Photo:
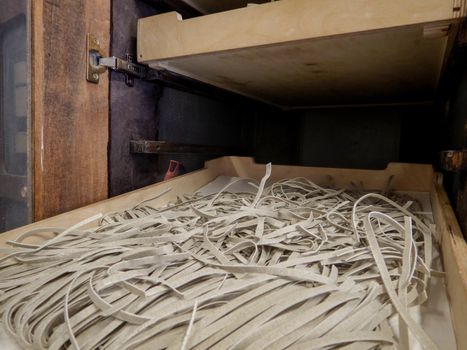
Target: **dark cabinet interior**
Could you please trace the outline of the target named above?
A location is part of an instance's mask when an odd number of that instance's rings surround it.
[[[438,167],[439,152],[448,149],[463,149],[465,145],[465,125],[467,114],[467,70],[466,49],[462,31],[444,73],[434,102],[391,105],[348,105],[306,109],[284,110],[259,102],[227,93],[217,93],[211,89],[194,89],[166,84],[136,81],[134,87],[127,87],[121,74],[112,72],[110,89],[111,101],[109,164],[109,185],[110,195],[115,195],[162,180],[171,160],[178,160],[187,172],[202,168],[205,160],[217,156],[212,154],[182,153],[154,155],[131,154],[128,145],[131,140],[159,140],[173,143],[206,145],[224,147],[226,155],[242,155],[254,157],[257,162],[311,166],[382,169],[390,162],[431,163]],[[160,1],[127,1],[115,0],[112,5],[112,17],[111,54],[119,57],[135,52],[136,19],[175,9],[188,18],[201,14],[182,6],[182,2]],[[461,173],[445,172],[445,182],[453,202],[462,211],[464,198],[462,194],[465,181]]]

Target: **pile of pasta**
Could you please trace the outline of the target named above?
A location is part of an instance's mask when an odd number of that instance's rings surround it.
[[[417,202],[402,196],[323,188],[304,178],[289,179],[266,185],[272,169],[269,164],[261,183],[241,178],[256,189],[251,193],[231,193],[228,186],[212,195],[190,194],[159,208],[152,207],[148,201],[123,212],[93,217],[67,229],[45,228],[29,232],[10,242],[0,261],[0,309],[3,327],[25,348],[44,349],[255,349],[364,349],[409,348],[409,337],[413,336],[424,349],[436,349],[435,344],[409,314],[409,307],[424,303],[431,270],[434,229],[429,216]],[[37,244],[26,243],[29,236],[52,232],[54,237]],[[399,318],[397,333],[388,321],[392,317]]]

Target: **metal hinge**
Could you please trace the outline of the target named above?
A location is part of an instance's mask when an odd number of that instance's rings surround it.
[[[108,69],[123,73],[125,76],[125,81],[128,86],[134,86],[134,77],[144,80],[152,81],[157,79],[157,72],[149,67],[136,63],[133,55],[127,53],[125,59],[113,56],[109,57],[104,57],[100,48],[100,41],[92,34],[87,34],[87,54],[88,58],[86,74],[87,81],[94,83],[99,83],[100,75]]]

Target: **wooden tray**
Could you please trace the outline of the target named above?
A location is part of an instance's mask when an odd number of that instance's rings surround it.
[[[369,170],[322,168],[290,166],[273,166],[271,181],[294,177],[306,177],[320,185],[335,186],[346,188],[354,188],[355,184],[367,190],[388,190],[388,182],[391,190],[424,192],[429,193],[435,222],[441,239],[442,255],[446,277],[448,297],[450,302],[453,327],[455,332],[458,349],[467,349],[467,246],[446,194],[441,184],[441,176],[435,173],[430,165],[392,163],[384,170]],[[153,201],[153,206],[162,205],[184,193],[192,193],[221,175],[245,177],[260,179],[264,174],[264,165],[254,163],[251,158],[233,157],[225,157],[206,162],[204,169],[110,199],[66,213],[5,233],[0,236],[0,246],[4,246],[6,241],[28,230],[41,227],[66,227],[99,213],[104,213],[126,209],[155,196],[168,188],[173,189],[162,197]]]
[[[165,69],[241,94],[285,108],[297,108],[332,105],[385,104],[432,101],[443,69],[458,29],[460,19],[466,15],[466,0],[282,0],[185,20],[175,12],[145,18],[138,20],[138,61],[157,69]]]

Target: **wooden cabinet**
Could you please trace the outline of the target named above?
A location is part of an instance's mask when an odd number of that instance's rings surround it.
[[[459,349],[466,347],[467,246],[438,174],[430,165],[393,163],[383,170],[346,169],[293,166],[289,164],[310,165],[319,151],[322,161],[339,153],[356,153],[350,159],[372,157],[378,165],[394,161],[435,163],[436,152],[444,145],[432,144],[446,127],[449,96],[454,96],[452,85],[463,87],[452,72],[452,57],[465,70],[465,61],[459,60],[456,43],[462,33],[462,23],[467,11],[465,0],[415,0],[371,1],[283,0],[221,12],[235,6],[243,6],[247,1],[216,2],[205,0],[179,0],[208,15],[183,20],[175,11],[152,16],[158,9],[147,10],[151,0],[49,0],[7,1],[0,4],[0,33],[4,43],[12,42],[14,35],[23,35],[24,51],[16,62],[1,64],[16,77],[3,90],[3,96],[14,91],[24,103],[9,103],[14,122],[9,124],[8,138],[0,139],[0,200],[8,199],[9,210],[16,210],[12,203],[16,201],[22,207],[22,221],[13,226],[35,221],[39,222],[4,233],[0,238],[1,243],[30,229],[54,226],[70,226],[99,212],[118,211],[137,204],[171,187],[173,192],[155,202],[163,204],[181,194],[196,190],[220,175],[261,177],[262,167],[249,158],[223,157],[207,163],[204,169],[158,184],[109,199],[109,183],[115,184],[114,194],[157,181],[171,157],[183,159],[189,170],[201,167],[204,159],[192,155],[136,156],[129,153],[129,141],[137,136],[187,144],[216,142],[245,143],[248,157],[288,164],[275,168],[275,175],[281,177],[306,176],[323,185],[332,177],[342,188],[363,180],[367,189],[383,189],[391,177],[395,189],[422,191],[429,195],[441,241],[453,322]],[[139,81],[131,91],[121,76],[102,74],[98,85],[86,81],[86,34],[91,33],[100,40],[101,54],[121,56],[132,51],[137,20],[137,60],[163,73],[170,73],[203,82],[249,98],[239,103],[218,99],[199,91],[186,91],[159,81],[148,83]],[[385,125],[377,131],[367,119],[376,120],[384,115]],[[339,152],[326,152],[332,146],[332,136],[341,140]],[[455,101],[456,111],[462,111],[462,90]],[[384,158],[381,144],[391,144]],[[0,203],[0,228],[5,210]],[[127,177],[115,178],[124,167]],[[20,161],[11,162],[10,149]],[[6,130],[6,118],[2,115],[2,130]],[[350,130],[365,130],[349,136]],[[14,34],[17,23],[23,28]],[[320,140],[313,143],[310,135]]]

